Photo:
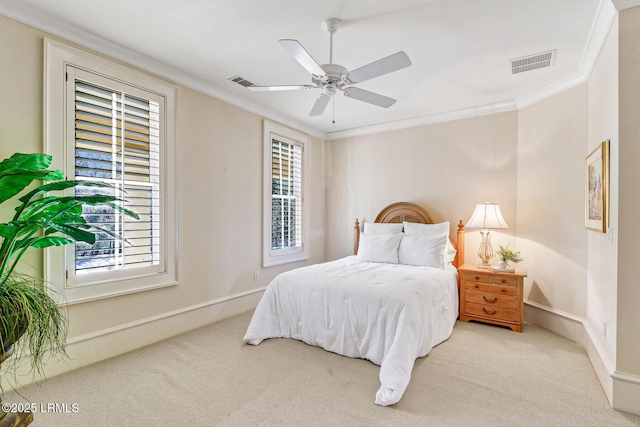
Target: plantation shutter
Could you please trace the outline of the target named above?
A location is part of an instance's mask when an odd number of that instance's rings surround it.
[[[141,219],[136,220],[111,209],[103,207],[85,207],[83,213],[85,221],[123,237],[119,239],[106,232],[99,232],[96,241],[93,245],[80,242],[76,243],[75,258],[76,274],[157,265],[160,261],[160,145],[159,104],[82,80],[75,80],[75,179],[101,181],[113,185],[114,189],[90,187],[76,187],[76,194],[115,194],[125,199],[125,207],[137,213]]]
[[[302,145],[286,142],[273,138],[271,146],[272,167],[271,206],[272,223],[271,236],[271,251],[301,251],[302,245]]]

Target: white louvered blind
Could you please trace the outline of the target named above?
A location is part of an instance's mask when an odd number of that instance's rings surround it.
[[[271,225],[271,252],[286,251],[292,252],[302,250],[302,145],[284,142],[274,138],[271,142],[272,173],[271,198],[271,214],[272,218]]]
[[[115,192],[126,200],[125,207],[137,213],[141,219],[136,220],[111,209],[102,207],[85,207],[83,213],[87,222],[103,228],[123,237],[119,240],[107,233],[99,233],[95,244],[77,243],[75,253],[75,274],[157,265],[160,261],[160,167],[160,138],[159,107],[157,103],[77,79],[75,83],[75,178],[81,180],[95,180],[112,184],[116,189],[108,189],[92,187],[76,187],[76,194],[94,194],[102,192]]]

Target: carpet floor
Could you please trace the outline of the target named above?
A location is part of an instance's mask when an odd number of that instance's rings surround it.
[[[416,361],[411,381],[401,401],[389,408],[374,405],[375,393],[379,387],[379,367],[368,361],[343,357],[291,339],[270,339],[254,347],[241,342],[252,313],[248,312],[111,359],[67,373],[21,389],[22,397],[12,392],[5,394],[4,402],[32,402],[46,409],[49,403],[67,403],[66,410],[40,411],[35,414],[34,427],[189,426],[575,426],[640,426],[640,417],[615,411],[609,405],[584,350],[579,345],[543,329],[526,324],[522,334],[498,327],[472,323],[457,323],[450,339],[434,348],[429,355]]]

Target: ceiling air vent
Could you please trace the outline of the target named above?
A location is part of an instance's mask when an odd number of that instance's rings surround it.
[[[240,76],[235,76],[228,79],[230,80],[241,85],[245,87],[254,86],[255,86],[255,84],[251,82]]]
[[[549,51],[510,60],[512,73],[513,74],[534,70],[536,69],[548,67],[555,63],[556,50]]]

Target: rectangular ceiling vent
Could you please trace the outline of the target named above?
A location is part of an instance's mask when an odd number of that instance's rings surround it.
[[[512,74],[515,74],[551,66],[555,63],[556,50],[549,51],[510,60]]]
[[[255,86],[255,84],[247,80],[241,76],[235,76],[228,79],[230,80],[241,85],[242,86],[247,87],[251,86]]]

